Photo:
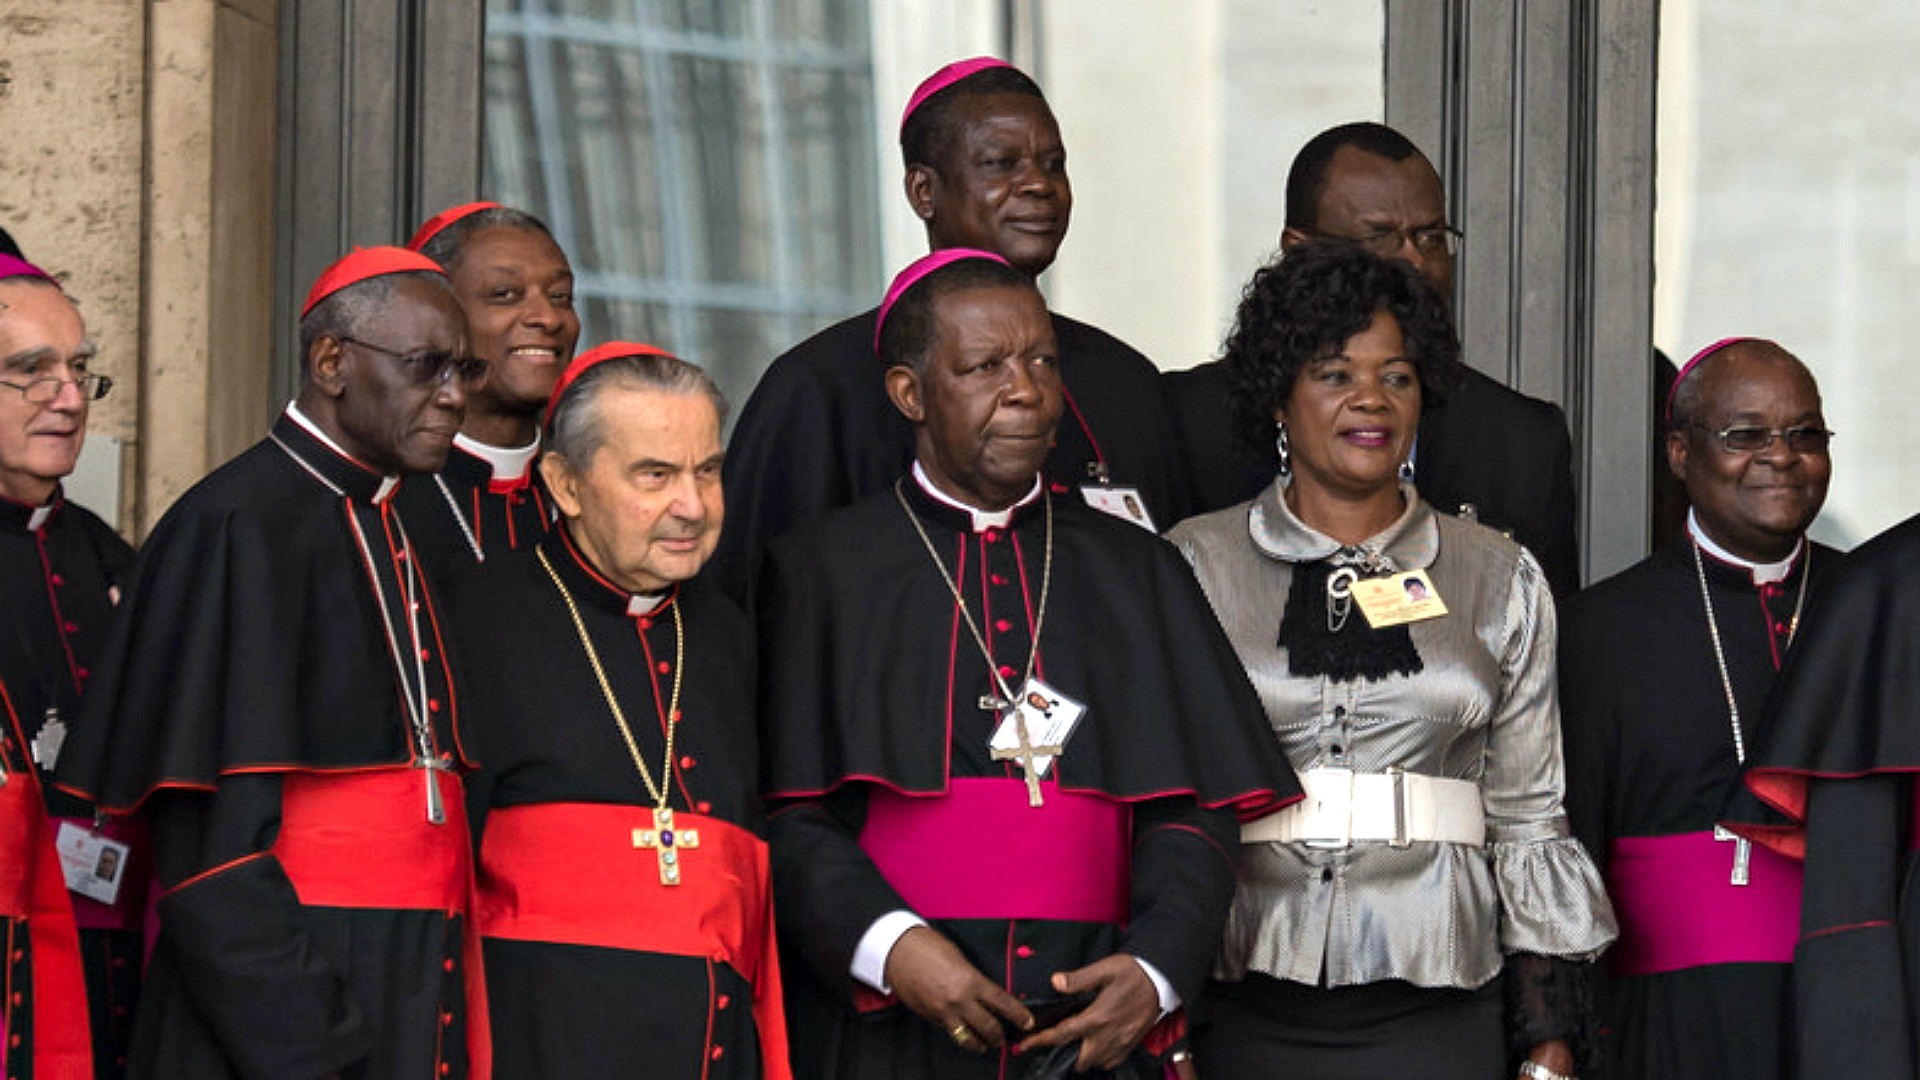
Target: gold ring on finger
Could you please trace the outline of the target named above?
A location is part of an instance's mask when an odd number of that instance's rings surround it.
[[[974,1034],[970,1027],[964,1022],[957,1022],[948,1029],[948,1033],[955,1043],[963,1047],[969,1047],[974,1038]]]

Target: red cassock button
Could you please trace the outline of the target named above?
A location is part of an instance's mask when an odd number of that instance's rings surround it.
[[[63,624],[64,631],[69,634],[77,633],[79,629],[78,625],[72,621],[68,621]]]
[[[656,666],[656,670],[661,674],[668,674],[671,670],[671,666],[669,662],[665,661],[659,661]]]
[[[724,1056],[724,1047],[718,1046],[714,1046],[711,1051],[710,1056],[715,1061],[721,1060]]]
[[[1009,620],[1003,619],[996,619],[994,625],[997,632],[1007,632],[1011,630],[1011,624]]]
[[[1003,665],[997,670],[1002,678],[1013,678],[1016,674],[1015,669],[1009,665]]]
[[[1015,953],[1018,958],[1024,959],[1032,957],[1034,951],[1031,946],[1025,945],[1021,945],[1016,948]]]
[[[680,758],[680,768],[685,769],[691,769],[695,767],[696,763],[696,759],[691,755],[685,755]]]
[[[730,995],[724,994],[718,995],[716,1002],[717,1009],[722,1010],[727,1009],[730,1004]]]
[[[710,802],[702,800],[696,804],[696,812],[703,814],[707,814],[711,813],[712,807]]]
[[[1001,536],[999,531],[990,529],[985,532],[984,538],[987,543],[999,543]]]
[[[990,580],[993,585],[998,586],[1004,586],[1008,584],[1008,579],[1003,575],[996,573],[990,575]]]

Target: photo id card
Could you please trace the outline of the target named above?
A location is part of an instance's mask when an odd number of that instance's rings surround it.
[[[71,822],[61,822],[56,833],[56,847],[69,891],[111,906],[116,900],[124,878],[129,847]]]
[[[1085,705],[1053,688],[1035,677],[1020,689],[1014,708],[1006,713],[990,740],[990,749],[1005,754],[1020,750],[1019,732],[1016,718],[1024,718],[1028,745],[1034,748],[1048,748],[1050,753],[1033,755],[1033,775],[1044,776],[1048,770],[1055,754],[1063,753],[1068,740],[1086,710]]]
[[[1084,499],[1090,507],[1137,525],[1157,535],[1159,530],[1146,507],[1145,500],[1136,487],[1120,485],[1088,484],[1080,488]]]
[[[1357,580],[1351,586],[1353,597],[1371,627],[1378,629],[1436,618],[1447,614],[1447,608],[1424,570],[1415,570],[1383,577]]]

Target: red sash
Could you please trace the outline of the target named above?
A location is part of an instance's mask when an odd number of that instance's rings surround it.
[[[401,767],[336,774],[289,772],[282,779],[282,825],[272,849],[303,905],[355,909],[437,910],[452,915],[471,915],[474,877],[462,781],[451,771],[433,770],[446,812],[443,825],[427,822],[423,770]],[[489,1080],[491,1073],[491,1034],[477,932],[473,918],[467,918],[463,945],[470,1080]]]
[[[680,849],[681,884],[667,887],[659,882],[658,851],[636,850],[634,830],[654,827],[650,807],[585,803],[546,803],[494,810],[489,814],[482,839],[476,923],[482,937],[591,946],[720,960],[738,971],[753,987],[753,1008],[767,1080],[790,1080],[766,843],[740,827],[712,816],[675,812],[676,832],[698,832],[698,847]]]
[[[0,757],[8,757],[8,780],[0,786],[0,915],[26,920],[31,950],[32,1075],[40,1080],[91,1080],[93,1073],[86,989],[73,910],[50,828],[37,776],[30,764],[12,762],[4,744],[27,745],[4,687],[0,687],[0,705],[4,706],[8,730],[0,730]],[[0,1047],[12,1045],[8,1025],[13,1011],[11,998],[0,1003]]]
[[[1043,784],[1044,805],[1031,808],[1024,780],[996,778],[956,778],[944,796],[906,796],[878,785],[870,790],[866,822],[858,842],[890,884],[917,914],[930,919],[1042,919],[1126,924],[1130,908],[1131,813],[1127,805],[1105,798],[1062,790],[1052,783]]]

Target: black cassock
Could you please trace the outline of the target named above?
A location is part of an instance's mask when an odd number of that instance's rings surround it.
[[[796,525],[885,489],[910,466],[916,449],[913,428],[886,396],[883,365],[874,352],[875,311],[869,311],[829,327],[775,359],[743,407],[729,444],[725,467],[726,527],[708,574],[717,577],[724,591],[744,604],[754,594],[753,578],[766,545]],[[1156,368],[1142,354],[1098,328],[1054,314],[1061,376],[1068,401],[1043,471],[1057,491],[1078,498],[1092,470],[1103,466],[1113,487],[1137,487],[1157,527],[1163,531],[1192,511],[1173,430],[1159,393]]]
[[[1920,518],[1910,518],[1848,554],[1840,570],[1811,597],[1800,638],[1768,704],[1767,729],[1749,759],[1744,791],[1727,807],[1726,824],[1760,841],[1806,858],[1801,940],[1794,956],[1796,1075],[1804,1080],[1838,1077],[1904,1078],[1920,1072],[1914,1039],[1920,1021],[1920,888],[1916,888],[1914,775],[1920,766]]]
[[[60,728],[70,729],[78,718],[81,695],[110,629],[116,596],[131,585],[136,553],[103,520],[58,492],[44,506],[32,507],[0,496],[0,684],[7,686],[29,747],[38,739],[51,711]],[[131,848],[120,894],[111,907],[73,893],[90,1002],[96,1074],[104,1078],[121,1077],[139,990],[147,877],[152,871],[150,852],[138,827],[118,822],[101,828]],[[51,786],[52,771],[42,763],[41,780],[49,814],[93,829],[93,807]],[[10,962],[19,985],[30,950]],[[9,1064],[18,1048],[7,1048]]]
[[[649,824],[654,799],[633,763],[560,590],[533,551],[506,555],[448,583],[448,617],[465,666],[468,719],[484,752],[484,764],[469,786],[470,816],[480,838],[479,928],[483,936],[497,1076],[520,1078],[746,1078],[787,1075],[760,809],[751,630],[734,604],[696,579],[661,597],[637,597],[602,577],[583,560],[562,525],[537,547],[571,596],[647,768],[659,783],[665,748],[665,716],[677,677],[682,691],[669,799],[677,828],[697,830],[700,846],[678,852],[683,879],[676,887],[659,884],[657,851],[636,850],[631,832]],[[676,606],[684,626],[684,669],[676,673]]]
[[[1797,918],[1799,865],[1758,851],[1751,858],[1748,886],[1731,885],[1735,845],[1709,836],[1739,778],[1730,714],[1706,619],[1690,536],[1684,534],[1649,558],[1561,604],[1559,660],[1569,815],[1573,828],[1605,872],[1622,927],[1603,1001],[1615,1075],[1655,1080],[1713,1076],[1764,1078],[1789,1076],[1790,950]],[[1761,733],[1765,699],[1787,652],[1792,619],[1810,568],[1812,601],[1841,559],[1834,550],[1814,545],[1782,582],[1756,587],[1747,570],[1701,555],[1746,746],[1751,748]],[[1729,954],[1705,950],[1677,956],[1660,945],[1672,933],[1696,942],[1715,938],[1737,904],[1771,902],[1773,935],[1751,934]],[[1679,877],[1661,859],[1696,861],[1704,896],[1678,893]],[[1635,905],[1635,896],[1659,895],[1658,908]],[[1672,838],[1688,836],[1693,844],[1673,855]],[[1762,958],[1777,947],[1776,963]]]
[[[394,498],[415,551],[438,580],[479,564],[475,548],[489,559],[506,552],[531,548],[553,527],[551,500],[539,478],[537,465],[531,465],[527,475],[510,481],[496,481],[489,461],[467,451],[457,440],[439,474],[411,477]]]
[[[997,719],[979,700],[992,690],[984,659],[897,495],[902,492],[964,592],[1002,674],[1018,694],[1046,575],[1046,512],[1039,499],[1015,510],[1010,527],[974,532],[967,514],[936,502],[908,477],[882,493],[797,530],[771,547],[760,585],[761,691],[777,904],[791,962],[787,968],[797,1075],[975,1077],[1018,1074],[1019,1060],[962,1051],[941,1030],[857,985],[850,970],[858,941],[879,916],[902,908],[927,912],[954,899],[937,891],[910,905],[903,875],[877,867],[870,842],[883,812],[941,807],[991,779],[1012,790],[1012,826],[1000,831],[967,827],[912,838],[924,865],[905,867],[919,887],[977,856],[994,881],[954,880],[951,888],[1021,898],[1077,862],[1078,835],[1030,862],[995,855],[1029,813],[1018,765],[991,759],[987,746]],[[1045,496],[1054,504],[1053,563],[1035,675],[1088,707],[1042,785],[1050,804],[1113,807],[1131,843],[1120,851],[1120,915],[1110,920],[977,917],[929,918],[988,977],[1024,999],[1050,996],[1049,977],[1124,950],[1150,962],[1188,1002],[1204,981],[1233,892],[1238,843],[1235,813],[1257,816],[1299,796],[1248,679],[1186,565],[1166,542],[1063,496]],[[816,988],[802,990],[801,966]]]
[[[1465,514],[1512,537],[1535,555],[1558,597],[1568,596],[1580,586],[1571,449],[1565,416],[1557,406],[1521,394],[1463,364],[1462,379],[1442,403],[1423,411],[1416,453],[1417,482],[1422,498],[1442,513]],[[1219,362],[1208,362],[1183,371],[1169,371],[1160,378],[1175,431],[1183,449],[1196,515],[1251,500],[1275,478],[1277,451],[1250,454],[1235,441],[1225,371]]]
[[[467,762],[433,591],[406,552],[387,480],[331,449],[287,414],[264,440],[183,494],[152,535],[61,762],[59,781],[114,812],[139,808],[151,819],[159,868],[161,929],[136,1023],[129,1075],[142,1078],[307,1077],[343,1070],[357,1079],[468,1075],[465,897],[468,842],[456,771]],[[446,770],[415,769],[417,732],[405,696],[424,700],[432,754]],[[444,821],[428,825],[428,783],[433,782]]]

